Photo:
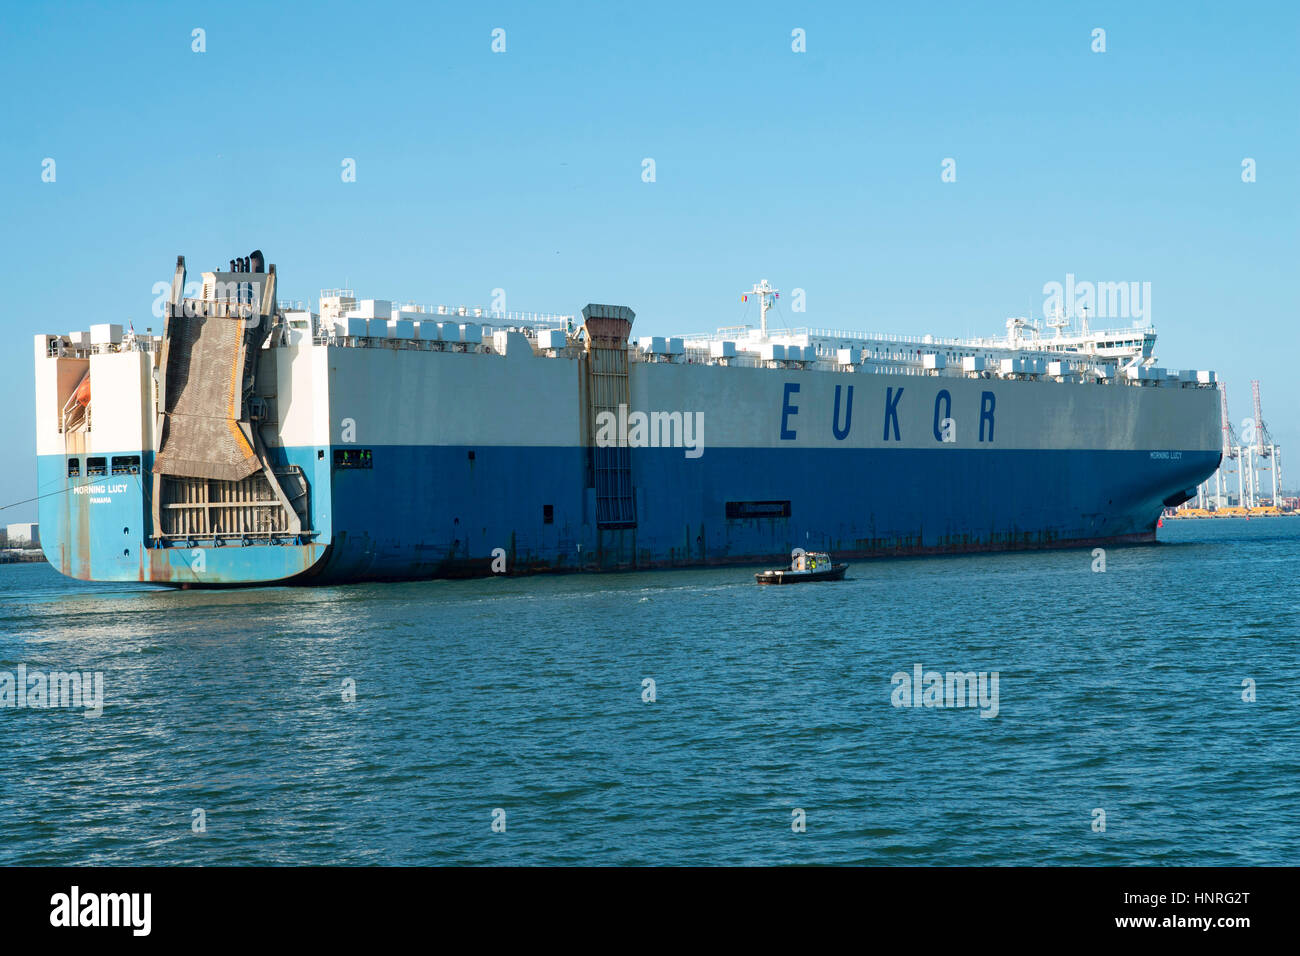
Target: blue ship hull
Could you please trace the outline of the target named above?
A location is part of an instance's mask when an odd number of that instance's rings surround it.
[[[812,547],[845,559],[1151,542],[1162,507],[1180,502],[1219,464],[1218,452],[1037,450],[719,448],[690,463],[675,449],[639,449],[633,464],[636,527],[598,531],[585,448],[381,446],[373,449],[373,468],[335,471],[314,485],[312,536],[281,544],[195,540],[149,545],[148,452],[141,452],[146,474],[68,479],[63,455],[39,459],[42,537],[50,562],[77,578],[207,586],[259,583],[311,583],[485,575],[504,569],[507,573],[673,567],[784,562],[794,547]],[[788,502],[788,515],[727,517],[729,501]],[[277,449],[277,459],[312,470],[332,460],[332,449]],[[102,486],[105,494],[76,493],[76,488]],[[66,483],[68,494],[48,494]]]

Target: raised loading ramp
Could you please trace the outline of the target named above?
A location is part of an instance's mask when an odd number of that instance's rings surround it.
[[[161,442],[153,472],[181,477],[242,480],[262,468],[244,412],[245,386],[251,384],[250,366],[269,329],[268,318],[274,310],[275,273],[229,273],[223,288],[212,290],[222,298],[182,299],[169,303],[162,354],[163,377]],[[185,273],[182,259],[177,266],[183,289]]]
[[[305,476],[273,470],[257,430],[258,422],[250,417],[259,353],[269,333],[276,310],[276,276],[273,264],[268,272],[254,271],[205,273],[203,295],[198,299],[184,298],[185,264],[180,256],[174,277],[160,358],[159,407],[160,443],[155,460],[154,533],[166,537],[251,536],[298,534],[308,513]]]

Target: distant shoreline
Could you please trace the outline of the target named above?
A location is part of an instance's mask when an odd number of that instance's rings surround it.
[[[0,564],[21,563],[37,563],[46,561],[43,551],[39,549],[6,549],[0,552]]]

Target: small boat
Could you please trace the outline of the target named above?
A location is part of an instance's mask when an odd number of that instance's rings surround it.
[[[842,580],[848,567],[845,563],[834,564],[826,552],[806,552],[798,548],[794,554],[790,569],[771,570],[755,573],[757,584],[790,584],[817,581],[831,581]]]

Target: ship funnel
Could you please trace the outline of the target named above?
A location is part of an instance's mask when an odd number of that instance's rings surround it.
[[[248,260],[251,263],[249,271],[256,273],[261,273],[265,272],[265,261],[262,253],[260,249],[252,252]]]

